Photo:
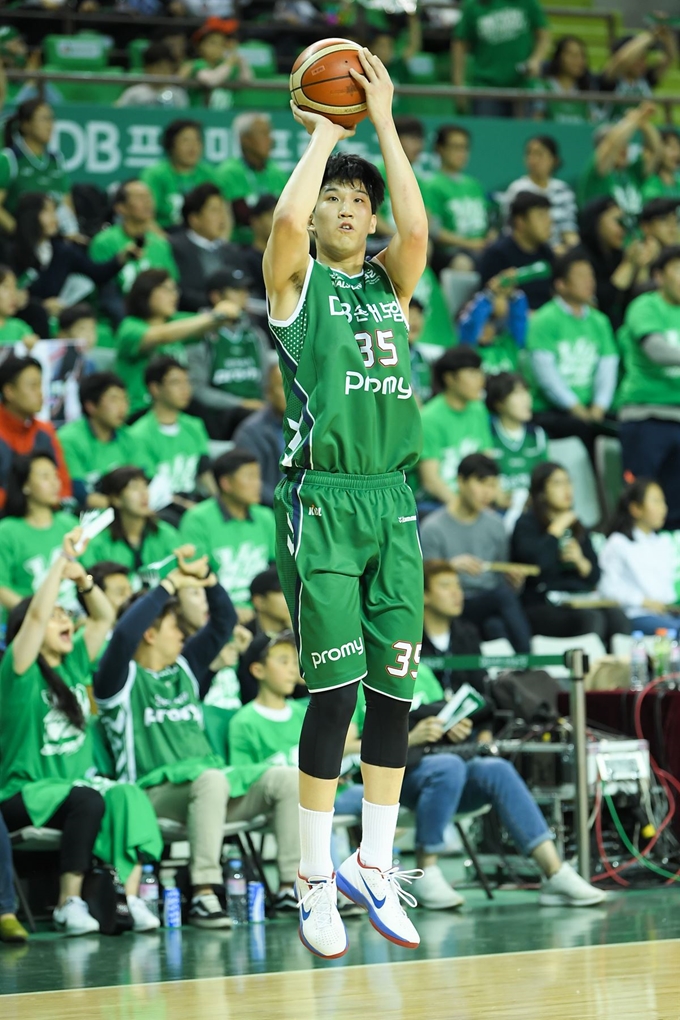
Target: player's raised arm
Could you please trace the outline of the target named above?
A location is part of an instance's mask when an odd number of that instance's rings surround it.
[[[292,314],[297,303],[307,267],[309,252],[308,224],[317,201],[327,161],[338,141],[352,136],[354,132],[338,126],[319,114],[303,111],[291,102],[291,107],[296,121],[304,126],[311,136],[310,142],[282,192],[274,212],[273,225],[263,259],[263,272],[272,315],[275,319],[286,319]]]
[[[365,88],[368,113],[377,134],[385,166],[396,231],[387,248],[377,256],[386,268],[403,304],[409,301],[424,270],[427,259],[428,225],[427,216],[418,183],[398,137],[392,114],[393,85],[388,72],[381,60],[365,48],[358,52],[364,71],[363,76],[351,69],[350,74]]]

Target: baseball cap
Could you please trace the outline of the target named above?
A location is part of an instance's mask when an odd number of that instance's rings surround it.
[[[227,266],[217,270],[208,277],[207,284],[207,290],[209,294],[212,291],[220,291],[226,288],[237,289],[246,289],[253,285],[252,278],[243,270],[237,267]]]
[[[252,664],[264,661],[272,648],[279,644],[288,644],[295,647],[295,638],[292,630],[286,630],[272,636],[264,632],[258,633],[240,658],[238,668],[239,676],[249,677]]]
[[[192,44],[197,45],[207,34],[218,33],[228,37],[236,34],[239,29],[239,21],[236,19],[223,19],[216,16],[210,16],[204,23],[191,37]]]

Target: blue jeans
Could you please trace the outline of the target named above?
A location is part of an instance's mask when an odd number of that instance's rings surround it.
[[[657,629],[663,628],[669,630],[680,630],[680,616],[675,616],[671,614],[659,615],[650,615],[636,617],[630,619],[631,626],[633,631],[641,631],[646,635],[654,635]]]
[[[12,856],[11,846],[7,828],[0,812],[0,917],[4,914],[13,914],[15,910],[15,896],[13,883]]]
[[[529,855],[542,843],[553,838],[543,816],[526,785],[513,766],[505,759],[492,757],[476,758],[467,762],[454,753],[425,755],[417,766],[407,769],[402,789],[401,803],[413,810],[416,816],[416,845],[426,853],[436,854],[445,850],[444,831],[456,813],[471,812],[491,803],[522,854]]]

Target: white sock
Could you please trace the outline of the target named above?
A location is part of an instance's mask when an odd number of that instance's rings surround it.
[[[324,812],[309,810],[299,806],[299,819],[301,854],[299,872],[302,877],[307,878],[324,876],[331,877],[334,871],[331,855],[331,848],[332,826],[334,811]]]
[[[399,804],[391,805],[378,805],[362,799],[362,838],[360,848],[360,859],[363,864],[386,871],[392,867],[393,859],[393,847],[399,809]]]

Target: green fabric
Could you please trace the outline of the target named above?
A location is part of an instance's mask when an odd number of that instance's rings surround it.
[[[202,420],[191,415],[180,413],[175,426],[161,426],[153,410],[149,411],[130,427],[130,436],[134,444],[134,451],[130,462],[143,468],[150,478],[163,479],[164,491],[175,493],[194,493],[201,459],[209,456],[209,444],[208,435]]]
[[[207,101],[211,107],[224,110],[229,108],[234,104],[233,91],[223,87],[219,87],[203,91],[196,89],[189,90],[190,107],[205,107]],[[196,58],[188,63],[190,78],[196,78],[200,70],[213,70],[217,65],[209,64],[204,58]],[[240,76],[240,66],[235,63],[226,81],[234,81]]]
[[[182,209],[185,195],[196,187],[205,183],[214,183],[215,177],[213,168],[206,162],[200,161],[192,171],[180,172],[174,168],[169,159],[165,158],[145,168],[140,177],[147,184],[154,197],[157,221],[161,227],[166,228],[182,223]]]
[[[517,70],[517,66],[527,61],[534,49],[534,36],[537,29],[546,27],[547,19],[537,0],[464,0],[461,17],[454,29],[454,37],[467,43],[474,59],[473,69],[468,84],[504,88],[520,88],[526,86],[526,78]]]
[[[48,194],[59,204],[70,191],[71,183],[61,164],[61,157],[49,152],[42,157],[35,156],[22,142],[17,140],[18,152],[14,149],[4,149],[0,154],[0,191],[7,191],[3,205],[10,213],[15,214],[20,196],[28,192],[38,192]]]
[[[439,462],[441,479],[452,489],[456,490],[458,467],[463,458],[469,454],[491,450],[493,445],[489,423],[489,416],[484,404],[479,401],[470,401],[462,411],[453,410],[447,402],[444,395],[440,394],[432,399],[422,410],[423,437],[423,448],[421,460],[435,459]]]
[[[527,351],[549,351],[554,355],[558,372],[563,380],[573,391],[581,404],[589,407],[593,400],[595,381],[600,359],[618,353],[609,319],[600,311],[590,308],[583,317],[577,317],[566,310],[562,302],[557,299],[553,299],[534,313],[530,319],[527,343]],[[535,410],[543,410],[553,407],[532,378]]]
[[[236,606],[250,606],[250,584],[253,578],[268,567],[275,555],[275,527],[273,510],[259,505],[250,506],[247,519],[226,518],[217,499],[211,498],[191,508],[183,515],[180,527],[180,541],[196,545],[197,555],[209,555],[222,585],[228,592]]]
[[[115,369],[125,383],[130,403],[130,414],[150,406],[151,399],[144,382],[144,377],[147,366],[152,359],[164,355],[171,356],[185,366],[187,362],[187,354],[184,342],[174,342],[154,346],[145,351],[141,350],[143,339],[150,326],[146,320],[131,316],[126,316],[119,325],[115,338],[117,353]],[[190,313],[177,312],[167,321],[171,322],[191,317]]]
[[[298,310],[286,323],[270,319],[270,328],[278,344],[287,404],[284,419],[285,452],[281,464],[324,471],[368,475],[406,469],[415,465],[421,446],[420,414],[410,383],[410,361],[407,323],[384,267],[377,261],[365,262],[362,272],[353,277],[310,258]]]
[[[680,347],[680,306],[669,304],[658,291],[644,294],[634,300],[628,307],[623,327],[619,332],[619,340],[623,349],[625,373],[621,389],[620,405],[676,405],[678,401],[678,382],[680,378],[680,367],[660,365],[650,360],[645,353],[640,342],[643,337],[652,333],[661,333],[666,341],[676,347]]]
[[[432,392],[431,370],[430,365],[417,344],[413,344],[410,349],[411,361],[411,379],[414,392],[422,404],[426,402],[431,396]]]
[[[128,428],[124,426],[116,430],[110,442],[102,442],[96,437],[89,424],[87,417],[83,417],[66,424],[59,429],[58,437],[62,446],[69,474],[72,479],[83,482],[88,493],[92,492],[101,477],[118,467],[135,463],[134,456],[134,445]]]
[[[35,331],[24,321],[17,318],[6,318],[0,326],[0,344],[4,344],[13,345],[24,339],[24,337],[32,335]]]
[[[89,568],[95,563],[103,561],[114,561],[128,567],[130,581],[135,591],[142,587],[138,572],[143,566],[156,562],[170,555],[181,543],[178,531],[168,523],[158,520],[158,529],[155,533],[148,529],[143,537],[141,545],[138,549],[133,549],[125,540],[112,538],[110,526],[91,541],[80,560]]]
[[[602,196],[611,196],[621,208],[631,228],[635,225],[637,216],[641,210],[643,202],[642,189],[646,176],[643,158],[641,154],[634,162],[624,169],[615,169],[606,174],[600,174],[597,169],[595,154],[590,159],[582,175],[578,189],[578,203],[581,208],[593,199]]]
[[[516,341],[510,333],[499,333],[494,338],[491,344],[477,344],[475,348],[482,360],[482,367],[485,375],[494,375],[504,372],[517,372],[519,367],[519,352]]]
[[[41,585],[53,562],[60,554],[63,537],[78,524],[77,518],[67,512],[55,512],[49,528],[37,528],[27,523],[24,518],[8,517],[0,522],[0,587],[9,588],[23,599],[33,594]],[[78,605],[73,582],[63,581],[60,590],[60,603],[69,609],[76,609]]]
[[[257,702],[253,701],[244,706],[233,716],[229,725],[229,762],[233,765],[240,765],[264,763],[270,765],[298,765],[298,746],[308,702],[289,699],[279,718],[274,719],[264,716]]]
[[[500,471],[501,488],[505,492],[511,492],[521,489],[529,489],[532,471],[540,463],[547,461],[548,457],[547,439],[544,430],[539,427],[529,429],[523,425],[520,437],[511,436],[501,427],[497,419],[492,419],[493,457]]]
[[[238,157],[229,159],[220,164],[215,171],[215,182],[221,189],[226,199],[230,201],[245,200],[249,206],[253,206],[262,195],[269,194],[279,197],[289,177],[289,173],[281,169],[273,160],[269,160],[262,169],[257,170],[248,165],[243,158]],[[252,232],[249,227],[237,226],[231,239],[236,243],[249,244],[252,239]]]
[[[643,203],[655,198],[672,198],[676,199],[680,198],[680,175],[676,174],[674,181],[670,185],[663,181],[659,175],[655,174],[648,177],[642,185],[642,195]]]
[[[450,231],[465,239],[477,239],[484,238],[488,231],[488,205],[483,188],[475,178],[465,174],[452,174],[441,171],[435,174],[428,180],[425,196],[426,206],[433,219],[435,234],[438,228]]]
[[[210,383],[213,387],[243,399],[263,399],[262,379],[261,346],[258,336],[249,320],[245,318],[227,327],[225,324],[210,337],[207,348],[211,357]]]
[[[567,92],[553,79],[540,79],[535,82],[535,89],[565,96],[562,100],[540,104],[545,119],[554,123],[573,124],[589,123],[592,119],[592,112],[590,104],[576,98],[577,92]]]
[[[456,332],[438,280],[436,275],[430,266],[426,267],[414,291],[414,297],[422,303],[424,311],[424,319],[422,331],[418,341],[418,345],[430,345],[445,348],[455,345],[457,341]]]
[[[418,672],[413,694],[413,698],[410,711],[414,711],[424,705],[443,700],[445,696],[443,688],[429,666],[421,662],[418,667]],[[366,713],[366,704],[363,684],[360,684],[357,697],[357,703],[352,720],[361,735],[363,731]]]
[[[140,273],[150,268],[165,269],[176,282],[180,277],[169,242],[155,232],[150,231],[145,234],[145,242],[142,258],[127,262],[118,273],[116,279],[123,293],[127,293]],[[106,262],[132,243],[132,238],[125,233],[120,225],[116,224],[96,234],[89,247],[89,256],[96,262]]]

